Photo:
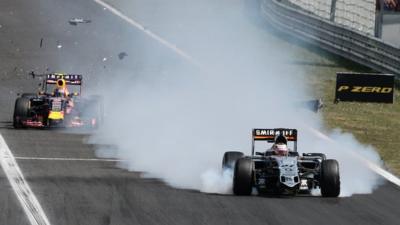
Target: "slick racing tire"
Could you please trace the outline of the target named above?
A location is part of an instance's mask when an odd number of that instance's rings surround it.
[[[233,183],[233,191],[235,195],[250,195],[252,191],[252,185],[253,163],[251,159],[249,158],[241,158],[236,161],[234,172]]]
[[[222,162],[222,166],[223,170],[228,169],[233,169],[237,160],[240,158],[241,158],[245,155],[241,152],[235,151],[227,151],[229,152],[225,152],[223,158]]]
[[[339,166],[338,162],[335,160],[330,159],[322,161],[321,170],[320,180],[321,194],[324,197],[335,197],[339,196],[340,192],[340,183]]]
[[[16,99],[15,104],[13,118],[13,127],[16,128],[21,128],[23,127],[22,120],[26,119],[28,116],[30,108],[30,99],[28,98],[22,98],[22,97]]]
[[[26,98],[34,97],[38,96],[34,93],[23,93],[21,96],[21,98]]]

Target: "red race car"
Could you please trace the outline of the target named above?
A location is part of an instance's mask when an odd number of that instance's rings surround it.
[[[103,106],[100,96],[92,96],[85,98],[81,96],[82,75],[72,74],[62,74],[56,73],[35,75],[32,71],[31,75],[34,77],[44,77],[41,90],[37,94],[29,93],[25,93],[16,99],[13,118],[13,128],[36,127],[97,127],[103,118]]]

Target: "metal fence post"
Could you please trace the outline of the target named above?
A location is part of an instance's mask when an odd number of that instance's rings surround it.
[[[375,37],[380,38],[382,38],[382,26],[383,20],[384,4],[384,0],[379,0],[379,12],[378,10],[378,6],[377,9],[375,23]]]
[[[337,0],[332,0],[331,5],[330,17],[330,21],[334,22],[335,21],[336,5]]]

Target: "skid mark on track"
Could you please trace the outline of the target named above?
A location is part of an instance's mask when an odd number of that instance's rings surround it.
[[[11,185],[29,220],[32,225],[50,225],[50,223],[40,204],[25,179],[13,155],[5,141],[3,137],[0,134],[0,163]]]
[[[33,160],[52,161],[82,161],[89,162],[87,161],[102,162],[119,162],[124,160],[116,159],[111,159],[93,158],[69,158],[51,157],[25,157],[19,156],[21,157],[15,157],[16,160]]]

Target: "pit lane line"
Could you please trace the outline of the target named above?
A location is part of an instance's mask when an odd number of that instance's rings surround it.
[[[24,210],[29,220],[32,225],[50,225],[49,221],[41,206],[24,177],[13,155],[1,134],[0,135],[0,163],[6,175],[9,182]]]
[[[155,40],[159,42],[197,67],[204,71],[206,71],[202,65],[202,64],[189,54],[178,48],[173,44],[167,41],[160,36],[147,29],[147,28],[124,14],[120,11],[102,0],[93,0],[97,3],[107,9],[115,15],[119,17],[127,22],[131,25],[140,30]],[[394,175],[380,167],[380,166],[373,163],[363,157],[359,155],[355,155],[360,159],[373,171],[396,185],[400,187],[400,179]],[[314,133],[321,138],[329,141],[334,142],[334,140],[330,138],[326,135],[315,129],[308,127]]]

